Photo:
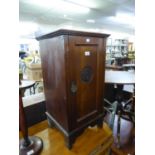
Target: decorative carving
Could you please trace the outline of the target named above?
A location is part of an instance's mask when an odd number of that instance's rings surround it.
[[[92,78],[93,72],[92,68],[90,67],[92,66],[87,66],[83,68],[81,72],[81,80],[84,82],[90,82]]]

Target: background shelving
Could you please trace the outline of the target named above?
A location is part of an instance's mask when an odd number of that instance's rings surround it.
[[[133,42],[129,42],[128,39],[118,39],[110,38],[107,40],[106,53],[106,61],[108,62],[112,60],[124,59],[123,61],[123,63],[125,59],[125,62],[134,63],[135,55],[135,51],[134,44]]]
[[[133,43],[131,42],[129,42],[128,45],[128,58],[133,59],[135,59],[135,48]]]
[[[126,39],[115,39],[109,38],[107,42],[107,53],[106,51],[107,55],[107,58],[111,58],[122,57],[127,57],[128,51],[128,40]]]

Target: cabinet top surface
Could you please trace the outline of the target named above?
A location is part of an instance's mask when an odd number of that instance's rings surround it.
[[[91,32],[79,31],[71,30],[62,29],[55,31],[51,33],[46,34],[35,38],[38,40],[41,40],[51,38],[62,35],[66,35],[79,36],[84,36],[95,37],[106,38],[110,36],[109,34],[97,33]]]

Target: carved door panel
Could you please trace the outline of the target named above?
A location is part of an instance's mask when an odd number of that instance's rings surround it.
[[[72,108],[72,118],[77,126],[86,122],[87,122],[97,116],[101,110],[101,100],[103,83],[103,79],[102,79],[104,74],[102,68],[103,70],[103,64],[101,65],[102,64],[98,61],[105,59],[100,57],[104,56],[102,55],[103,51],[101,53],[100,49],[102,45],[100,46],[98,45],[100,40],[97,38],[77,37],[73,37],[73,36],[69,38],[69,44],[70,48],[69,55],[69,63],[70,87],[70,100]],[[102,78],[100,77],[98,76],[102,76]]]

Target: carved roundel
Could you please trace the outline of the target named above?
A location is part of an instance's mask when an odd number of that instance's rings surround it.
[[[87,66],[83,68],[81,72],[81,80],[84,82],[90,82],[92,78],[93,72],[92,68],[90,67],[92,66]]]

